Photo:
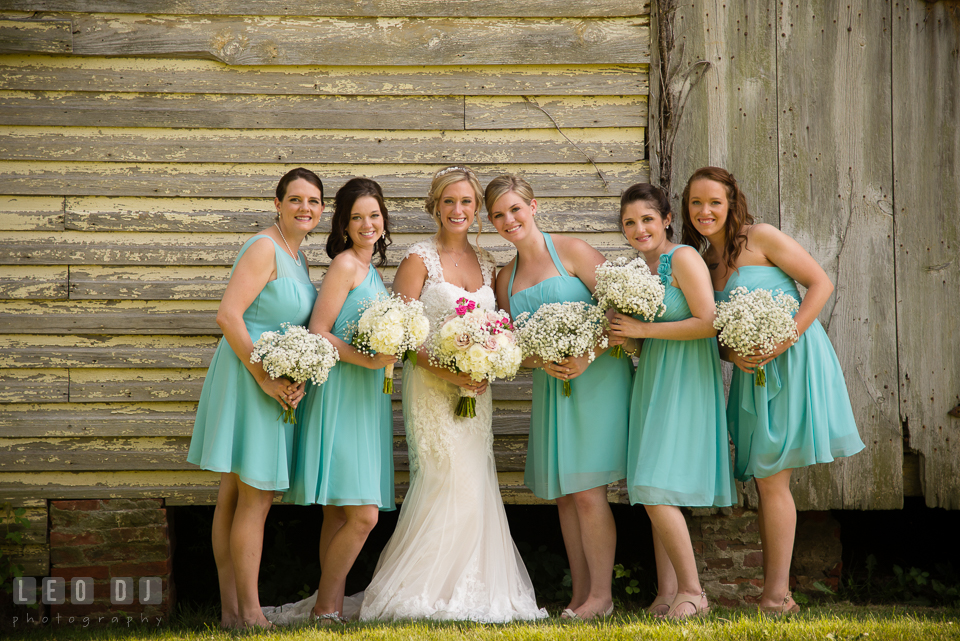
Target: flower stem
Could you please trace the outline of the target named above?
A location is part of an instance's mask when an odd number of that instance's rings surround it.
[[[567,397],[571,396],[571,382],[568,380],[563,380],[563,396]]]
[[[765,370],[763,366],[761,366],[756,369],[755,382],[755,386],[765,387],[766,381]]]

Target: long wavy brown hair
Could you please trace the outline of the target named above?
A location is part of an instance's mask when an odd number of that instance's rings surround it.
[[[327,239],[326,252],[331,259],[354,245],[346,231],[350,221],[350,216],[352,208],[358,199],[366,196],[373,197],[378,203],[383,220],[383,235],[377,241],[374,248],[374,253],[378,255],[377,266],[383,266],[387,261],[386,250],[391,243],[389,225],[389,217],[380,185],[371,179],[360,177],[356,177],[351,179],[336,192],[335,201],[335,209],[331,224],[331,231]]]
[[[736,270],[736,261],[748,241],[744,227],[754,224],[754,220],[748,210],[747,199],[745,195],[740,189],[734,176],[723,168],[707,166],[696,170],[687,182],[682,195],[681,213],[682,217],[682,243],[695,247],[702,254],[709,246],[709,240],[698,232],[691,222],[688,202],[692,183],[698,180],[710,180],[721,184],[725,187],[728,201],[728,209],[725,225],[726,239],[720,258],[730,270]]]

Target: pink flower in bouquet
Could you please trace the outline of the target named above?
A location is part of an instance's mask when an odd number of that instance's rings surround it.
[[[458,334],[454,339],[456,347],[461,350],[465,350],[471,346],[472,342],[471,337],[467,334]]]
[[[455,309],[456,315],[462,316],[472,311],[476,308],[476,304],[474,301],[467,299],[464,297],[457,300],[457,306]]]
[[[495,351],[498,347],[498,343],[495,336],[490,335],[492,336],[488,336],[482,346],[485,350],[490,351]]]

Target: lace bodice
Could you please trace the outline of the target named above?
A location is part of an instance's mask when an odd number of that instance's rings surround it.
[[[481,309],[496,310],[495,294],[491,285],[495,268],[495,262],[492,256],[481,248],[472,246],[477,255],[481,268],[483,284],[479,290],[472,292],[445,281],[442,266],[435,239],[431,238],[417,243],[410,247],[405,257],[415,253],[424,261],[428,274],[420,296],[420,300],[430,321],[431,334],[441,326],[444,318],[452,312],[458,299],[464,297],[474,301]]]

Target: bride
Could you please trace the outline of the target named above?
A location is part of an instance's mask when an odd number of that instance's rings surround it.
[[[492,445],[492,401],[485,382],[475,383],[468,375],[431,365],[427,351],[421,349],[416,366],[405,365],[402,372],[403,409],[410,463],[410,484],[394,533],[382,553],[373,578],[365,592],[359,616],[363,620],[422,618],[498,622],[547,617],[546,611],[537,607],[531,581],[511,537],[500,494]],[[466,236],[483,201],[483,190],[472,169],[453,165],[435,173],[425,205],[440,227],[436,236],[412,246],[398,268],[393,287],[394,292],[423,303],[435,332],[462,296],[472,300],[482,309],[496,310],[493,284],[496,264],[488,253],[469,244]],[[457,386],[477,393],[476,418],[460,418],[453,415],[459,395]]]
[[[343,617],[365,620],[423,619],[468,620],[491,623],[546,618],[548,612],[537,607],[532,583],[512,539],[499,490],[492,444],[492,401],[485,382],[475,383],[469,376],[431,365],[426,349],[421,349],[416,366],[408,363],[402,369],[402,401],[410,465],[410,483],[394,533],[381,554],[372,581],[364,592],[344,599]],[[483,201],[483,190],[473,170],[455,165],[436,172],[424,207],[440,226],[436,236],[413,245],[397,269],[393,292],[422,301],[434,332],[453,310],[457,300],[465,296],[483,309],[496,310],[494,290],[495,262],[487,252],[468,243],[467,234]],[[287,624],[308,619],[317,595],[279,608],[263,608],[272,623]],[[476,392],[476,418],[458,418],[454,414],[459,396],[458,387]]]

